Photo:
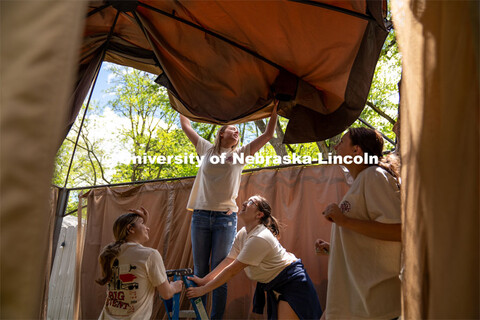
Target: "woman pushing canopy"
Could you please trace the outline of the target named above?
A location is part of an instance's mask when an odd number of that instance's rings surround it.
[[[187,207],[188,210],[193,210],[191,225],[191,236],[195,276],[203,277],[216,267],[227,255],[231,248],[237,227],[237,214],[238,209],[236,202],[241,179],[241,175],[244,163],[234,161],[234,159],[253,155],[271,139],[274,133],[277,119],[276,113],[278,102],[276,102],[265,132],[249,144],[238,148],[239,134],[237,127],[230,125],[222,126],[217,133],[214,145],[198,135],[192,128],[188,119],[180,114],[181,126],[188,138],[194,145],[199,156],[203,156],[200,167],[193,185]],[[222,319],[227,297],[227,286],[225,284],[213,291],[211,319]],[[212,160],[218,156],[225,160],[218,162]],[[205,297],[202,297],[205,305]]]

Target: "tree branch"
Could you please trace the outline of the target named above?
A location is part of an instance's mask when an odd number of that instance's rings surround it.
[[[373,104],[372,102],[368,101],[367,100],[366,104],[381,116],[385,118],[388,121],[393,124],[397,123],[396,122],[396,121],[389,116],[383,111],[378,107]]]

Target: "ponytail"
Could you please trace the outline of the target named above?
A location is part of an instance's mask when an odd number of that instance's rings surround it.
[[[263,225],[269,229],[275,237],[280,238],[280,226],[281,226],[277,219],[271,214],[271,207],[265,198],[257,195],[255,196],[256,200],[255,203],[258,209],[258,210],[264,214],[260,221]]]
[[[280,232],[279,223],[277,219],[273,216],[271,215],[269,216],[268,216],[265,222],[262,222],[273,234],[275,237],[280,238]]]
[[[113,233],[116,241],[109,244],[103,249],[99,257],[99,262],[101,269],[102,273],[102,277],[96,280],[97,284],[104,285],[110,281],[112,276],[112,270],[113,264],[116,258],[121,250],[121,245],[125,243],[129,232],[129,227],[135,223],[142,216],[136,213],[128,213],[122,215],[115,220],[113,227]]]
[[[395,179],[399,188],[400,188],[400,158],[395,154],[391,153],[386,155],[379,159],[379,161],[378,165],[392,175]]]
[[[104,285],[109,282],[112,276],[112,271],[113,263],[116,258],[120,252],[120,246],[126,242],[125,240],[120,240],[111,243],[104,248],[101,253],[99,257],[99,263],[101,267],[102,271],[102,277],[96,280],[97,284]]]

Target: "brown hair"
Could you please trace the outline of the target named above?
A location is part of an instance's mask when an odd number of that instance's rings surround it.
[[[215,137],[214,146],[214,150],[215,154],[220,154],[221,142],[221,134],[231,125],[223,125],[217,132]],[[238,140],[237,143],[230,149],[234,150],[237,146],[239,142]]]
[[[357,128],[349,128],[348,131],[350,134],[350,138],[352,145],[356,145],[360,147],[364,153],[368,153],[368,155],[374,155],[378,157],[379,161],[378,165],[382,168],[388,172],[398,181],[400,175],[399,174],[400,162],[398,156],[391,154],[384,156],[383,153],[384,141],[382,136],[378,131],[362,127]]]
[[[275,237],[279,238],[280,236],[280,224],[276,218],[271,214],[271,207],[268,202],[264,197],[258,195],[254,195],[256,201],[254,202],[258,209],[258,210],[264,214],[262,218],[261,217],[260,222],[272,232]]]
[[[104,285],[109,282],[112,276],[112,269],[113,263],[115,259],[118,255],[120,251],[120,246],[127,241],[126,240],[129,233],[129,227],[135,223],[140,218],[142,218],[142,216],[136,213],[127,213],[118,217],[114,223],[113,228],[113,233],[116,241],[109,244],[103,249],[99,257],[99,263],[102,270],[102,277],[96,280],[97,284]]]

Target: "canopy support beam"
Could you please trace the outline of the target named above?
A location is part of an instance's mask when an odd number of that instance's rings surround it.
[[[149,43],[152,49],[154,59],[160,69],[162,69],[163,74],[166,76],[166,74],[159,60],[156,52],[155,47],[153,43],[151,38],[148,35],[147,31],[141,21],[136,11],[133,11],[132,13],[138,25],[144,34],[145,37]]]
[[[323,3],[313,1],[309,0],[290,0],[288,1],[319,7],[333,11],[334,11],[345,14],[365,20],[370,21],[374,21],[376,20],[372,17],[368,15],[360,13],[346,9],[338,7]]]
[[[74,157],[77,147],[79,139],[84,122],[89,106],[91,99],[98,77],[101,67],[102,66],[107,49],[109,43],[118,19],[120,12],[121,11],[117,11],[117,13],[115,17],[114,22],[110,30],[105,44],[104,45],[102,53],[101,62],[98,66],[97,70],[95,72],[95,76],[94,80],[89,96],[86,106],[84,114],[81,121],[76,139],[70,162],[67,173],[64,185],[64,188],[66,188],[68,182],[69,176],[73,162]]]
[[[378,130],[372,125],[365,120],[360,117],[358,117],[358,121],[359,121],[371,129],[378,131],[382,136],[382,137],[394,146],[396,146],[396,143],[388,137],[385,134]]]
[[[52,248],[51,259],[51,266],[50,271],[52,273],[54,260],[56,255],[56,251],[62,224],[63,218],[67,215],[65,214],[69,198],[70,190],[64,187],[59,190],[59,195],[57,201],[56,211],[54,223],[54,229],[51,248]]]
[[[268,64],[277,69],[286,71],[284,68],[272,61],[266,58],[254,51],[243,46],[242,46],[235,42],[221,35],[200,26],[184,19],[176,16],[175,15],[156,8],[144,3],[140,2],[139,1],[139,5],[145,8],[161,14],[175,20],[188,25],[196,29],[206,33],[233,46],[251,55]]]

